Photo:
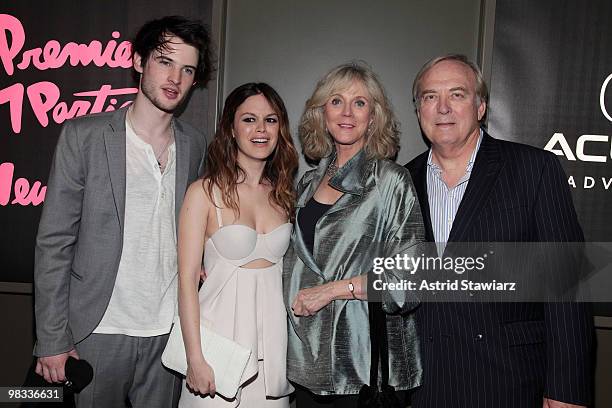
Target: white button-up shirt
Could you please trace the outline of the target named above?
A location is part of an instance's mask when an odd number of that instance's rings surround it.
[[[480,135],[476,146],[468,162],[465,173],[455,187],[449,188],[443,180],[441,168],[432,161],[432,153],[430,148],[427,164],[427,189],[431,221],[435,242],[438,243],[438,251],[443,250],[451,232],[455,217],[465,192],[467,188],[472,169],[483,137],[483,133],[480,129]]]
[[[177,299],[177,265],[175,213],[175,194],[176,152],[174,143],[168,147],[168,160],[165,170],[161,173],[152,147],[137,136],[126,121],[126,188],[123,248],[114,288],[107,310],[94,333],[117,334],[144,337],[161,335],[169,332],[174,318]]]

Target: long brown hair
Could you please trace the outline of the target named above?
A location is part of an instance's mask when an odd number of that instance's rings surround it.
[[[209,197],[214,197],[213,189],[216,184],[222,194],[222,200],[224,205],[239,215],[237,184],[245,179],[245,172],[239,165],[237,161],[237,144],[232,135],[233,124],[237,108],[249,97],[262,94],[270,104],[279,118],[279,136],[277,145],[274,151],[267,161],[261,178],[268,181],[273,188],[269,198],[271,203],[275,204],[285,211],[289,218],[293,220],[295,201],[295,192],[293,186],[294,177],[298,166],[298,156],[290,133],[288,116],[284,103],[276,91],[269,85],[265,83],[247,83],[236,88],[226,98],[219,126],[214,139],[209,147],[203,182],[203,186],[208,193]]]

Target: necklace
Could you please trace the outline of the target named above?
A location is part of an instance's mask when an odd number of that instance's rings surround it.
[[[170,145],[171,142],[173,138],[171,133],[171,135],[166,143],[164,147],[159,154],[155,156],[157,164],[161,171],[163,166],[161,161],[161,157],[166,151]]]
[[[163,148],[158,155],[153,148],[153,152],[158,166],[160,170],[163,170],[164,164],[162,164],[161,158],[166,151],[169,147],[173,139],[174,130],[171,126],[171,133]],[[132,112],[132,107],[130,107],[126,115],[128,122],[134,133],[139,134],[135,127],[131,118]]]
[[[326,173],[329,177],[330,178],[334,177],[337,172],[338,172],[339,168],[337,165],[337,154],[338,153],[334,152],[334,155],[328,166],[326,170]]]

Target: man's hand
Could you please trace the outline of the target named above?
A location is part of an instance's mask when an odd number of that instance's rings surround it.
[[[571,404],[558,401],[546,398],[544,398],[543,403],[543,408],[587,408],[584,406]]]
[[[60,383],[66,381],[65,372],[65,364],[69,356],[78,359],[80,359],[75,349],[73,349],[68,352],[56,355],[43,357],[38,358],[35,372],[39,375],[43,376],[45,380],[50,383]]]

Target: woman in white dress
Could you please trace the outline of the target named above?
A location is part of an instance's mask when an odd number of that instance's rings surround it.
[[[179,312],[187,356],[188,369],[181,396],[179,407],[289,407],[289,394],[294,390],[286,379],[286,315],[282,295],[282,258],[289,244],[295,200],[293,181],[299,160],[289,130],[287,111],[282,100],[270,85],[262,83],[248,83],[237,88],[227,97],[218,131],[209,148],[205,176],[189,187],[180,213],[178,247],[179,265]],[[201,348],[200,323],[252,351],[236,396],[216,395],[214,370],[204,359]],[[206,276],[198,294],[202,258]]]

